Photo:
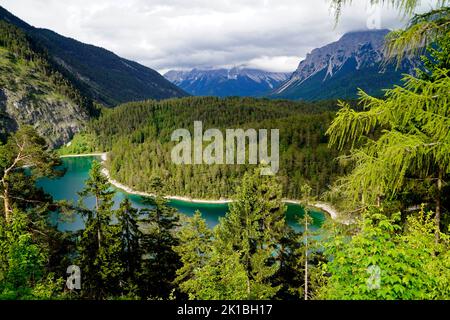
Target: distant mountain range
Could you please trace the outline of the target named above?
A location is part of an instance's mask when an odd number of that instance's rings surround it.
[[[237,96],[244,96],[255,97],[262,96],[275,89],[291,77],[289,73],[275,73],[241,67],[236,67],[229,69],[194,69],[190,71],[169,71],[164,76],[170,81],[192,95],[199,96],[216,96],[220,97]]]
[[[372,95],[382,95],[382,90],[399,83],[404,73],[411,73],[418,65],[418,61],[405,58],[398,69],[393,63],[386,65],[383,61],[383,51],[384,39],[390,30],[373,30],[347,33],[338,41],[312,51],[299,65],[297,69],[288,80],[269,95],[274,98],[301,99],[301,100],[346,99],[357,98],[358,87]]]
[[[372,95],[379,96],[383,94],[383,90],[401,82],[404,73],[413,73],[414,68],[418,66],[419,61],[405,58],[398,70],[395,63],[386,64],[384,60],[383,48],[385,38],[390,30],[368,30],[347,33],[340,39],[323,47],[315,49],[300,63],[296,71],[292,73],[275,73],[252,69],[241,68],[225,69],[194,69],[190,71],[169,71],[164,76],[173,83],[192,95],[199,96],[241,96],[264,97],[312,101],[331,99],[356,99],[359,88]]]
[[[132,61],[122,58],[111,52],[102,48],[80,42],[76,40],[62,36],[50,30],[36,28],[23,21],[0,6],[0,19],[5,21],[17,27],[26,33],[34,42],[48,51],[50,58],[64,75],[68,78],[88,97],[107,106],[112,106],[124,102],[148,99],[161,99],[186,96],[185,92],[168,81],[156,71]]]

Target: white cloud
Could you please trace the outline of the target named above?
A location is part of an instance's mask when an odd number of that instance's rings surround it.
[[[263,69],[268,71],[279,72],[291,72],[296,69],[299,63],[299,57],[295,56],[263,56],[261,57],[255,58],[246,63],[246,66],[250,68]]]
[[[49,29],[84,42],[101,46],[125,57],[161,71],[174,68],[179,69],[216,66],[246,65],[272,71],[293,71],[304,56],[314,48],[336,40],[346,32],[357,29],[365,29],[375,23],[382,28],[399,28],[406,22],[394,10],[385,8],[376,12],[365,5],[369,1],[355,2],[350,6],[345,8],[339,24],[334,29],[334,18],[329,6],[329,0],[237,0],[95,0],[62,1],[58,0],[1,0],[1,5],[32,25]],[[425,2],[423,8],[428,9],[430,5]]]

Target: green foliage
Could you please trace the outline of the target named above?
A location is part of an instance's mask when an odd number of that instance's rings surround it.
[[[296,300],[303,299],[304,273],[304,244],[301,238],[301,234],[297,233],[289,228],[286,228],[282,238],[278,241],[277,255],[275,261],[279,264],[279,268],[271,278],[272,284],[279,289],[274,298],[278,300]]]
[[[32,235],[27,229],[26,222],[26,217],[24,213],[16,210],[14,212],[14,218],[9,225],[4,224],[1,226],[3,235],[3,243],[2,248],[4,251],[4,265],[2,275],[3,280],[0,286],[0,291],[4,296],[12,295],[16,298],[29,295],[32,287],[42,277],[45,260],[45,254],[33,240]]]
[[[200,212],[198,210],[191,219],[183,216],[181,226],[177,234],[179,241],[179,245],[174,247],[174,251],[179,255],[182,265],[176,272],[177,276],[176,281],[179,285],[181,291],[187,294],[189,294],[197,292],[196,285],[198,282],[196,271],[204,267],[208,262],[212,253],[212,246],[213,234],[202,217]]]
[[[416,14],[410,21],[409,26],[405,29],[392,32],[387,38],[386,45],[387,58],[395,58],[397,61],[397,65],[400,65],[402,58],[409,54],[416,54],[423,53],[428,46],[439,41],[450,32],[450,8],[444,6],[450,3],[448,0],[440,0],[436,9],[430,11],[422,14]]]
[[[432,213],[421,212],[414,216],[409,217],[404,227],[400,225],[399,214],[389,217],[384,214],[382,210],[375,210],[367,212],[358,224],[359,231],[351,237],[337,226],[329,235],[329,240],[324,243],[326,249],[325,254],[331,259],[324,267],[324,272],[330,274],[326,285],[320,291],[319,298],[326,299],[344,299],[357,300],[376,299],[387,300],[394,299],[405,300],[448,299],[449,293],[450,265],[448,236],[441,234],[442,242],[436,243],[434,234],[436,230],[432,217]],[[379,275],[372,273],[379,268]]]
[[[168,206],[166,200],[157,192],[158,196],[154,199],[148,199],[149,203],[153,205],[154,209],[141,211],[142,214],[146,215],[143,228],[144,235],[142,240],[142,244],[144,249],[142,282],[139,288],[141,297],[148,299],[168,299],[176,288],[174,284],[176,277],[176,271],[181,267],[180,257],[173,247],[179,246],[179,239],[175,236],[175,232],[179,225],[179,216],[175,209]],[[160,184],[159,179],[154,185]],[[160,185],[157,190],[161,189]]]
[[[54,274],[47,273],[46,266],[51,250],[38,240],[28,226],[29,218],[24,212],[15,210],[13,216],[14,217],[9,225],[4,222],[0,222],[0,251],[2,256],[1,260],[0,277],[0,300],[35,299],[56,299],[61,297],[63,282],[62,278],[56,279]]]
[[[240,262],[239,253],[231,251],[226,255],[214,250],[207,264],[196,272],[195,277],[190,279],[184,285],[185,290],[189,293],[190,299],[203,300],[245,300],[249,298],[248,289],[248,277],[245,268]]]
[[[274,261],[270,261],[279,241],[282,237],[286,227],[285,220],[285,214],[286,208],[282,201],[281,187],[275,182],[274,177],[260,176],[260,169],[256,169],[252,172],[245,174],[234,198],[234,202],[230,204],[230,209],[225,218],[221,219],[216,231],[217,243],[217,250],[226,256],[233,252],[239,252],[240,262],[243,266],[247,276],[247,299],[267,299],[273,297],[279,289],[270,283],[269,278],[275,274],[280,266]]]
[[[0,221],[0,299],[48,299],[61,297],[62,289],[62,279],[52,271],[59,270],[63,259],[58,253],[62,250],[58,246],[65,237],[49,224],[49,208],[55,208],[52,199],[35,186],[35,178],[44,175],[53,176],[61,174],[53,168],[59,163],[59,159],[52,153],[48,151],[44,140],[38,136],[31,127],[23,127],[9,138],[5,145],[0,145],[0,175],[1,179],[0,188],[3,205],[0,209],[1,216]],[[26,170],[24,166],[30,166]]]
[[[443,76],[438,74],[433,74],[433,70],[441,69],[442,70],[447,70],[447,76],[450,72],[450,33],[446,35],[439,38],[435,43],[428,47],[428,55],[422,57],[423,62],[424,64],[425,70],[419,70],[418,76],[425,80],[436,80],[436,77]]]
[[[450,78],[447,70],[435,67],[425,79],[406,75],[403,85],[387,91],[384,99],[378,99],[361,92],[360,102],[367,109],[362,112],[356,112],[344,103],[327,132],[330,136],[330,144],[342,148],[347,145],[353,146],[350,154],[341,159],[354,163],[354,169],[349,175],[339,180],[337,191],[355,203],[374,204],[384,198],[389,200],[398,199],[404,194],[426,188],[426,194],[419,194],[420,201],[425,203],[431,201],[436,201],[437,224],[441,213],[441,199],[445,185],[446,177],[450,172],[450,111],[449,104]],[[431,189],[425,186],[432,185]]]
[[[142,257],[143,252],[141,242],[143,235],[139,227],[139,213],[137,209],[133,208],[129,199],[126,199],[121,202],[119,209],[115,213],[117,220],[117,225],[119,237],[119,242],[121,245],[121,261],[125,269],[123,274],[121,277],[121,281],[127,283],[128,286],[136,285],[138,280],[138,276],[141,271]]]
[[[322,247],[320,241],[321,235],[321,231],[312,231],[310,227],[313,221],[309,213],[308,205],[315,202],[315,198],[311,194],[312,190],[310,186],[306,184],[300,187],[302,195],[301,200],[304,205],[304,216],[299,221],[300,225],[304,226],[304,230],[299,234],[287,227],[278,245],[278,256],[277,260],[281,267],[275,275],[273,280],[275,284],[279,284],[281,288],[276,297],[283,300],[290,299],[310,299],[315,297],[317,291],[323,283],[320,280],[322,272],[318,265],[325,260],[321,253]]]
[[[74,136],[70,143],[57,150],[59,155],[67,155],[82,154],[93,153],[97,151],[96,149],[95,136],[91,134],[85,133],[79,133]]]
[[[208,227],[204,219],[202,219],[200,212],[196,212],[192,218],[185,218],[178,234],[180,244],[173,249],[180,255],[182,266],[177,271],[177,276],[176,280],[181,291],[187,294],[190,299],[206,299],[204,300],[219,299],[238,300],[247,298],[247,287],[246,289],[247,277],[245,271],[239,260],[239,254],[234,252],[227,256],[218,252],[213,245],[214,242],[213,233]]]
[[[46,175],[50,177],[60,175],[59,171],[55,170],[54,166],[60,163],[55,154],[46,151],[47,146],[44,140],[30,127],[24,126],[14,134],[10,136],[6,144],[0,146],[0,198],[3,204],[0,209],[0,220],[4,219],[7,224],[12,220],[12,213],[14,208],[18,208],[24,210],[31,208],[45,210],[51,200],[40,190],[35,187],[35,181],[36,177]],[[25,174],[24,167],[28,167],[32,174],[32,176]],[[42,216],[46,214],[41,212]],[[38,215],[37,211],[33,212]]]
[[[269,299],[275,296],[280,287],[272,285],[271,280],[279,268],[276,259],[279,241],[282,237],[286,227],[284,219],[285,207],[281,200],[281,191],[279,185],[275,182],[273,177],[261,176],[258,168],[250,173],[245,174],[241,186],[236,193],[235,200],[225,218],[221,219],[214,233],[214,237],[205,229],[206,225],[198,213],[183,229],[182,239],[192,239],[197,247],[189,245],[180,245],[176,249],[181,255],[183,266],[178,272],[181,289],[193,299]]]

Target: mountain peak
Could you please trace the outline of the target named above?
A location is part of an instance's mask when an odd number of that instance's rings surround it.
[[[300,64],[289,80],[273,93],[276,97],[312,100],[340,98],[356,98],[359,87],[371,91],[375,94],[380,94],[381,90],[399,82],[403,73],[411,72],[414,67],[414,62],[407,60],[403,65],[402,70],[396,70],[391,65],[387,73],[382,63],[384,55],[383,49],[386,35],[391,31],[386,29],[362,30],[349,32],[345,34],[337,41],[311,51]],[[373,83],[369,84],[369,77]],[[324,88],[329,86],[328,90]]]
[[[375,35],[379,35],[384,37],[391,31],[388,29],[366,29],[364,30],[358,30],[350,31],[344,34],[341,38],[341,40],[347,38],[362,37]]]

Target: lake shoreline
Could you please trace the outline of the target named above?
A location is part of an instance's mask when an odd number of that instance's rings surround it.
[[[75,154],[61,155],[58,157],[63,158],[68,158],[85,157],[92,157],[99,156],[102,158],[102,162],[104,161],[103,159],[105,159],[106,161],[107,153],[98,152],[98,153],[93,152],[95,153],[81,154]]]
[[[104,165],[107,159],[107,153],[95,153],[72,155],[66,155],[60,156],[61,158],[80,157],[88,157],[99,156],[101,159],[103,165],[102,172],[108,179],[109,182],[115,187],[129,194],[145,197],[153,197],[156,195],[148,193],[135,190],[127,186],[112,178],[108,169]],[[175,200],[192,203],[203,204],[228,204],[234,202],[229,199],[211,200],[197,199],[193,199],[188,197],[176,196],[166,196],[165,198],[169,200]],[[319,209],[327,213],[333,220],[337,220],[340,216],[337,210],[333,208],[330,204],[323,202],[317,202],[307,206],[314,208]],[[283,202],[288,203],[302,205],[304,204],[298,200],[287,199],[283,199]]]

